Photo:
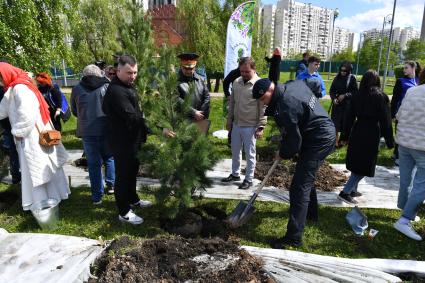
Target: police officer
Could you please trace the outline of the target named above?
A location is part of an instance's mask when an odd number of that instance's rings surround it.
[[[299,155],[290,189],[290,212],[286,235],[272,242],[272,248],[284,248],[288,246],[302,246],[302,237],[306,219],[318,221],[318,212],[317,197],[314,183],[317,171],[325,159],[334,149],[336,136],[334,124],[321,105],[311,89],[315,91],[320,87],[317,81],[309,81],[307,85],[305,81],[293,81],[283,85],[276,85],[268,79],[261,79],[256,82],[253,88],[253,97],[268,105],[265,115],[274,117],[278,126],[282,131],[282,140],[277,159],[289,159]]]
[[[188,96],[190,95],[190,84],[193,83],[194,85],[192,100],[192,104],[190,110],[189,116],[192,121],[197,122],[203,121],[208,119],[210,110],[210,95],[204,79],[194,71],[199,57],[196,53],[183,53],[177,56],[181,62],[181,67],[179,71],[178,85],[177,88],[179,93],[179,97],[184,100]]]

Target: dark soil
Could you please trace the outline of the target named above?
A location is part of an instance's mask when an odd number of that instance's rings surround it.
[[[9,191],[4,191],[6,192],[0,192],[0,211],[3,210],[7,209],[7,208],[12,206],[19,198],[19,197],[18,193]]]
[[[164,218],[160,219],[161,225],[162,228],[170,233],[188,238],[200,236],[205,237],[219,237],[225,240],[229,239],[229,232],[227,225],[224,221],[227,216],[225,212],[217,208],[206,205],[188,209],[181,212],[173,219]]]
[[[325,162],[319,169],[316,176],[315,184],[315,188],[320,191],[332,191],[336,190],[336,188],[345,184],[348,178],[342,173],[332,168],[329,163]],[[288,190],[290,186],[295,169],[296,162],[291,161],[285,161],[278,165],[266,184],[266,186],[273,186]],[[262,180],[266,176],[268,171],[272,165],[274,161],[260,161],[256,163],[255,178]]]
[[[145,241],[133,240],[125,236],[114,241],[102,254],[96,261],[94,265],[94,273],[98,280],[92,279],[88,282],[159,282],[163,283],[174,282],[264,282],[275,282],[262,269],[262,262],[245,251],[239,249],[237,243],[216,238],[208,239],[186,239],[178,237],[161,237]]]

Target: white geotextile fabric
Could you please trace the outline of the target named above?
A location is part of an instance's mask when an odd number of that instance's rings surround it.
[[[265,263],[265,270],[277,280],[280,282],[372,282],[401,282],[400,278],[389,274],[413,273],[421,277],[425,277],[425,261],[380,259],[355,259],[341,258],[304,253],[295,251],[285,250],[266,249],[248,246],[241,247],[253,255],[262,258]]]
[[[5,230],[0,228],[0,282],[46,283],[51,282],[78,283],[87,281],[90,275],[90,265],[101,252],[103,249],[99,241],[85,238],[50,234],[22,233],[9,233]]]

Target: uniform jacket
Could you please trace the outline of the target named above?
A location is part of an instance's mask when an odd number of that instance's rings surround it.
[[[184,100],[189,94],[190,90],[190,83],[193,82],[194,84],[194,95],[191,97],[192,101],[192,106],[189,115],[192,120],[196,111],[203,111],[203,116],[204,114],[205,119],[208,119],[210,110],[210,95],[207,87],[204,80],[196,72],[193,77],[185,77],[180,69],[179,74],[178,86],[177,87],[180,99]]]
[[[322,160],[332,151],[335,144],[336,133],[333,123],[321,105],[317,98],[306,84],[302,81],[293,81],[283,85],[277,85],[273,94],[272,99],[266,110],[266,116],[273,116],[278,126],[282,132],[282,139],[279,153],[282,158],[287,159],[291,158],[297,153],[312,160]]]

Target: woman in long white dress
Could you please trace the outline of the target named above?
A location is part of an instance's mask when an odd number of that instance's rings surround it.
[[[68,182],[63,170],[63,166],[68,159],[68,155],[62,143],[51,147],[47,147],[39,145],[39,133],[36,126],[37,125],[40,131],[52,129],[49,116],[48,106],[36,86],[24,71],[9,64],[5,63],[0,63],[0,87],[3,87],[6,92],[0,104],[0,119],[9,118],[15,140],[20,162],[22,178],[22,205],[24,210],[29,210],[32,204],[46,199],[51,198],[58,200],[67,199],[70,192]]]

